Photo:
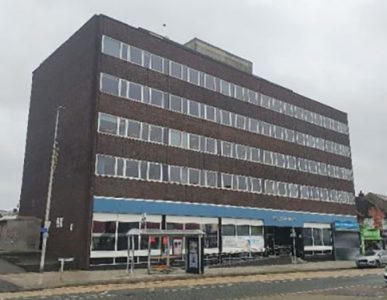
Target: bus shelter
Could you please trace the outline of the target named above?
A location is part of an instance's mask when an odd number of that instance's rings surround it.
[[[183,242],[182,249],[185,249],[185,254],[187,257],[185,264],[187,273],[191,269],[196,269],[198,270],[193,272],[196,273],[201,273],[203,269],[203,246],[202,239],[205,234],[202,230],[173,230],[151,229],[131,229],[127,234],[128,243],[127,260],[127,272],[133,274],[135,257],[135,237],[144,236],[148,238],[147,264],[148,272],[149,274],[151,271],[151,260],[152,256],[151,251],[151,238],[166,238],[166,250],[164,256],[160,248],[160,256],[157,258],[166,258],[166,267],[170,267],[170,240],[173,238],[181,237]],[[184,251],[182,251],[182,256],[184,255]]]

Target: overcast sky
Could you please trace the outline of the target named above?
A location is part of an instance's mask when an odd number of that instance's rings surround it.
[[[253,62],[255,74],[291,89],[296,92],[348,113],[356,193],[360,190],[387,194],[386,168],[387,162],[387,1],[365,0],[229,0],[199,0],[191,1],[173,0],[155,1],[139,0],[68,0],[64,1],[42,0],[0,0],[0,167],[0,208],[13,208],[19,203],[26,134],[32,71],[51,53],[94,14],[102,13],[131,25],[145,28],[162,34],[162,24],[167,23],[167,34],[172,40],[182,43],[197,37]]]

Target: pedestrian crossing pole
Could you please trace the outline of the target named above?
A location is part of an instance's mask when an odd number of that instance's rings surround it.
[[[57,141],[58,132],[58,128],[60,113],[61,109],[64,109],[64,107],[60,106],[56,110],[56,118],[54,135],[54,139],[52,149],[50,171],[48,188],[46,205],[45,214],[44,226],[41,231],[43,236],[42,243],[41,257],[40,264],[40,272],[44,272],[45,258],[46,254],[47,242],[49,235],[49,228],[51,223],[49,219],[50,217],[51,198],[52,194],[52,188],[54,179],[54,175],[56,167],[58,162],[59,154],[58,139]]]

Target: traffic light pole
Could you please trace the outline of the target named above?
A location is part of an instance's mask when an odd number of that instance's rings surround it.
[[[54,178],[54,174],[56,166],[57,154],[58,156],[57,149],[57,144],[58,126],[59,122],[60,110],[64,108],[60,105],[56,110],[56,118],[54,135],[54,139],[52,149],[50,171],[48,189],[46,205],[45,214],[44,226],[42,230],[43,239],[42,240],[42,245],[40,265],[40,272],[44,272],[45,258],[46,254],[47,242],[49,234],[48,235],[50,224],[50,211],[51,203],[52,189]]]

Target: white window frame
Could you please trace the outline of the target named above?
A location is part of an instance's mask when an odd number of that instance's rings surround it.
[[[163,170],[162,165],[161,163],[153,162],[147,162],[147,175],[146,177],[148,181],[159,182],[161,182],[163,178]],[[154,164],[159,166],[160,170],[160,178],[158,179],[150,179],[149,177],[150,169],[150,165],[153,164]]]

